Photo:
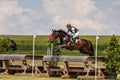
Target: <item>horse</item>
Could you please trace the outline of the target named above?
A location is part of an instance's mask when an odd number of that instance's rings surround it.
[[[52,38],[50,38],[51,43],[52,43],[56,40],[55,39],[59,38],[60,42],[59,45],[56,46],[58,50],[61,48],[65,48],[72,51],[73,50],[79,50],[80,53],[88,54],[90,56],[94,56],[94,51],[91,41],[84,39],[76,39],[75,45],[71,45],[74,43],[71,41],[71,37],[68,33],[67,35],[67,32],[61,29],[59,30],[52,30],[52,35],[51,33]]]

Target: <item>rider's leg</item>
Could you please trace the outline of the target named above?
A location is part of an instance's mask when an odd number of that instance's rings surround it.
[[[72,42],[71,46],[74,46],[75,44],[75,40],[72,36],[71,40]]]
[[[79,30],[72,38],[73,43],[75,43],[76,39],[79,38]]]
[[[75,38],[72,38],[72,41],[75,45]]]

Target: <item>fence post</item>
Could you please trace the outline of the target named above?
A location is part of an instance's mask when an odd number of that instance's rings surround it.
[[[33,38],[33,54],[32,67],[32,77],[34,73],[34,60],[35,48],[35,41],[36,35],[34,33]]]
[[[98,49],[97,45],[98,47],[98,42],[99,36],[96,36],[96,48],[95,61],[95,80],[97,80],[97,47]]]

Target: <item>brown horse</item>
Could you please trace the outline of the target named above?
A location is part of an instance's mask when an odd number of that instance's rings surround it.
[[[73,50],[78,50],[82,53],[88,54],[90,56],[94,56],[94,50],[92,44],[89,40],[81,39],[77,39],[75,45],[71,45],[74,43],[72,43],[70,35],[69,35],[63,30],[52,30],[52,35],[51,42],[55,42],[53,41],[58,38],[60,39],[60,43],[57,47],[57,49],[64,48],[65,48],[72,51]]]

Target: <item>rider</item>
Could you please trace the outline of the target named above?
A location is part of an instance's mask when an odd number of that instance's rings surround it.
[[[79,29],[75,28],[77,27],[71,26],[71,24],[67,24],[66,26],[68,30],[67,33],[72,36],[71,41],[75,44],[76,39],[79,39]]]

